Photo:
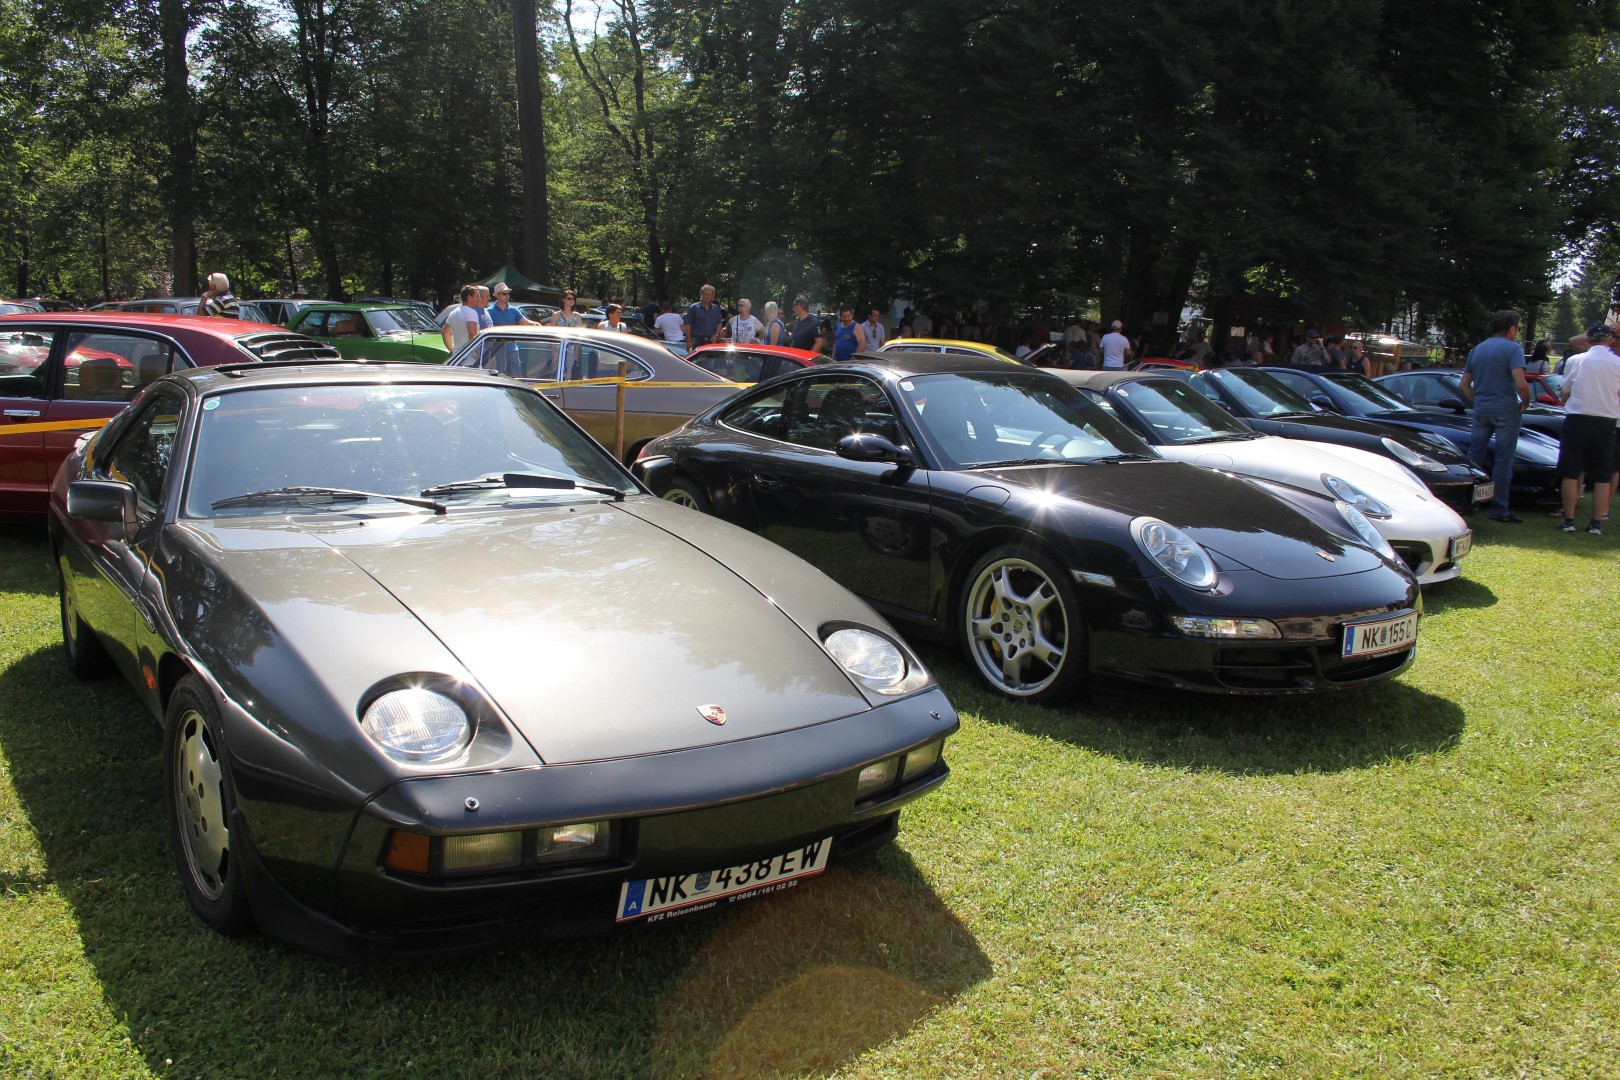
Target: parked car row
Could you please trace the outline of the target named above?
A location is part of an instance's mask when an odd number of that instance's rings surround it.
[[[1013,699],[1058,705],[1093,684],[1257,697],[1348,689],[1397,676],[1414,661],[1426,585],[1456,577],[1473,535],[1456,511],[1491,496],[1487,479],[1433,432],[1328,414],[1266,370],[1050,372],[975,350],[892,348],[835,365],[799,350],[717,345],[683,359],[641,337],[587,329],[497,326],[438,364],[343,360],[337,343],[418,333],[406,306],[309,304],[293,316],[324,340],[265,325],[164,315],[14,315],[0,321],[0,388],[37,391],[5,418],[65,454],[59,470],[41,453],[31,475],[51,477],[47,520],[58,568],[65,657],[76,676],[120,673],[162,725],[166,807],[185,896],[204,922],[225,934],[252,926],[336,956],[423,956],[675,918],[788,888],[896,835],[901,808],[943,784],[956,714],[912,647],[919,639],[955,644],[987,688]],[[378,311],[403,328],[357,339],[333,332],[346,317],[379,331]],[[625,395],[624,454],[615,461],[614,400]]]

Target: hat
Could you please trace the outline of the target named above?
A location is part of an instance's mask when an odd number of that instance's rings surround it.
[[[1306,337],[1309,339],[1315,339],[1320,337],[1320,333],[1314,329],[1310,329],[1306,331]]]
[[[497,294],[511,291],[509,287],[503,280],[494,284],[492,291]]]
[[[1585,333],[1589,341],[1595,341],[1610,338],[1614,336],[1614,329],[1604,323],[1597,323],[1589,327]]]

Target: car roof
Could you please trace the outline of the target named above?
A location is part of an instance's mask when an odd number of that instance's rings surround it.
[[[385,384],[393,382],[420,382],[489,385],[496,384],[529,389],[523,384],[478,368],[453,368],[415,363],[335,360],[246,363],[194,368],[174,372],[164,378],[190,384],[201,394],[246,387],[307,385],[312,382],[333,382],[355,384]]]
[[[903,337],[887,340],[880,346],[877,351],[904,351],[910,346],[942,347],[956,348],[1002,359],[1009,359],[1009,355],[991,344],[969,340],[923,337]]]
[[[512,324],[492,327],[481,332],[476,339],[480,341],[492,336],[515,338],[531,337],[543,340],[572,341],[622,349],[633,353],[650,365],[667,373],[680,375],[680,381],[732,383],[728,379],[707,370],[670,351],[661,342],[629,333],[582,327],[562,327]]]
[[[1109,371],[1074,369],[1056,369],[1058,374],[1073,385],[1083,386],[1098,391],[1102,391],[1120,382],[1131,382],[1164,377],[1168,370],[1180,370],[1176,369],[1137,371]]]
[[[111,328],[181,331],[211,335],[219,338],[232,339],[269,330],[285,332],[283,327],[247,320],[162,313],[104,310],[87,312],[49,312],[0,316],[0,326],[27,323],[46,323],[52,325],[78,325]]]
[[[1051,369],[1043,369],[1025,365],[1009,365],[1002,359],[982,354],[968,354],[897,351],[858,353],[849,360],[820,366],[814,370],[817,377],[844,372],[858,373],[885,380],[939,373],[984,373],[1004,376],[1014,374],[1060,381]]]

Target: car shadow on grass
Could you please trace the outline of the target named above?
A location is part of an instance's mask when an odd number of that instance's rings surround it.
[[[105,1003],[152,1070],[163,1075],[324,1076],[370,1075],[575,1077],[795,1075],[833,1070],[905,1033],[930,1013],[988,977],[992,968],[973,936],[928,886],[902,845],[832,866],[825,875],[737,909],[627,934],[526,947],[433,966],[380,970],[345,966],[251,935],[227,940],[205,929],[186,905],[164,826],[159,727],[120,680],[83,684],[65,678],[58,648],[32,652],[0,674],[0,744],[20,806],[44,854],[44,869],[18,877],[20,889],[57,889],[71,907],[80,941]]]
[[[922,653],[959,711],[1036,736],[1074,744],[1126,761],[1147,765],[1248,775],[1346,771],[1448,750],[1458,744],[1465,727],[1464,711],[1454,703],[1394,679],[1357,689],[1294,697],[1246,697],[1184,694],[1148,695],[1093,688],[1076,701],[1056,708],[1012,702],[982,686],[965,662],[945,651],[929,648]]]
[[[56,590],[56,577],[50,553],[50,544],[45,524],[0,524],[0,593],[43,595],[54,595]]]
[[[1451,581],[1427,587],[1423,591],[1424,610],[1427,615],[1434,615],[1450,609],[1472,609],[1490,607],[1499,600],[1488,585],[1463,577]]]

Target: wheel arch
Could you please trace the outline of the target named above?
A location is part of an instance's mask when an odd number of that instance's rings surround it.
[[[971,538],[962,548],[954,561],[954,566],[945,585],[942,600],[945,606],[945,616],[942,622],[948,636],[953,640],[959,629],[962,609],[961,600],[974,567],[985,554],[999,547],[1024,547],[1036,549],[1062,567],[1068,563],[1058,552],[1057,547],[1039,533],[1023,528],[1007,525],[986,531]]]

